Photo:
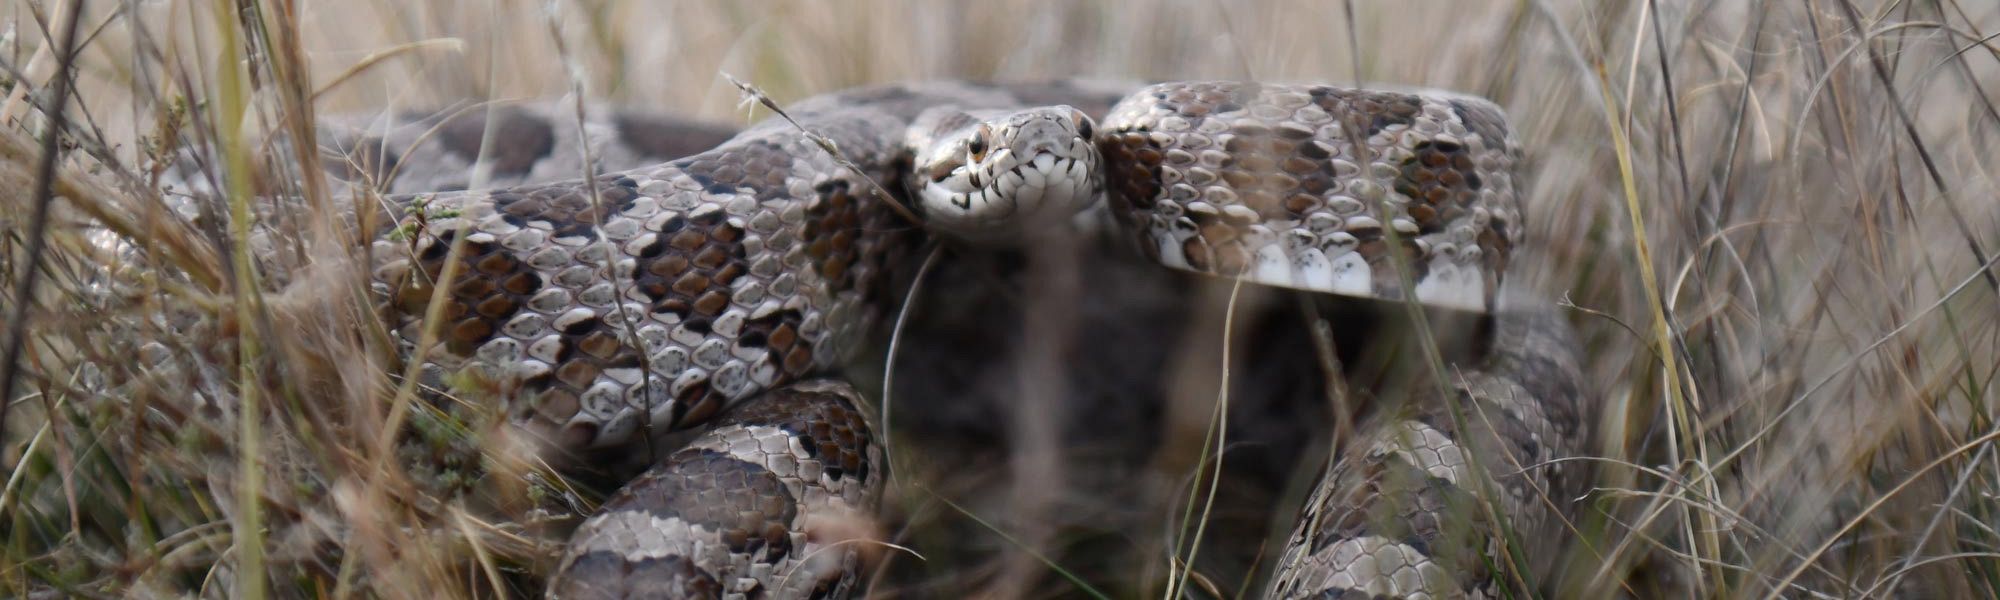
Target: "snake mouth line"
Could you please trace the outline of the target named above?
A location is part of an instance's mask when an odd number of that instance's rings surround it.
[[[1078,110],[1062,105],[1022,110],[969,114],[948,109],[926,112],[911,129],[909,142],[916,155],[910,190],[921,198],[926,224],[967,241],[988,242],[1041,230],[1088,207],[1102,190],[1103,176],[1097,172],[1100,158],[1090,139],[1094,124]]]
[[[972,192],[953,195],[951,201],[962,210],[986,212],[988,217],[997,220],[1011,219],[1017,215],[1039,213],[1045,210],[1060,210],[1076,205],[1078,197],[1087,198],[1090,193],[1086,168],[1078,158],[1058,156],[1054,151],[1042,150],[1029,159],[1017,162],[1014,166],[997,175],[973,176],[971,182],[980,187]]]

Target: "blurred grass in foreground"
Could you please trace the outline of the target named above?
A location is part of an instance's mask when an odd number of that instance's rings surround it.
[[[482,522],[424,487],[467,472],[407,473],[370,443],[384,422],[383,345],[352,326],[367,313],[354,272],[302,270],[288,277],[321,285],[318,296],[233,294],[225,255],[163,214],[147,179],[160,142],[182,134],[232,147],[324,112],[439,107],[458,100],[560,97],[576,78],[589,96],[738,123],[737,93],[718,72],[752,81],[783,101],[866,82],[930,78],[1237,78],[1433,86],[1487,95],[1506,107],[1527,151],[1529,251],[1515,259],[1514,277],[1577,306],[1591,379],[1600,391],[1600,489],[1582,500],[1583,528],[1557,590],[1583,597],[1618,591],[1647,597],[1688,588],[1703,596],[1923,594],[1962,597],[2000,594],[2000,458],[1993,449],[2000,350],[2000,277],[1987,262],[2000,255],[2000,206],[1993,176],[2000,81],[2000,7],[1958,0],[1763,2],[1029,2],[622,2],[588,1],[90,2],[86,11],[55,223],[41,232],[28,229],[33,149],[56,64],[47,35],[78,2],[10,0],[1,10],[7,149],[0,171],[0,281],[25,273],[27,239],[49,236],[27,322],[23,378],[11,391],[0,512],[0,594],[164,597],[186,589],[218,597],[237,593],[239,491],[262,497],[268,581],[302,595],[492,596],[520,566],[548,560],[533,525]],[[257,326],[287,375],[246,382],[265,399],[261,487],[242,488],[236,472],[245,433],[203,426],[236,409],[217,394],[244,384],[234,372],[184,374],[128,398],[94,396],[90,363],[145,361],[147,341],[199,356],[209,342],[165,335],[166,323],[144,317],[163,304],[240,316],[227,329]],[[111,304],[88,276],[116,259],[89,242],[91,219],[142,245],[155,260],[120,277],[149,293]],[[244,56],[248,133],[214,124],[228,79],[218,57]],[[422,444],[454,449],[467,435],[422,412],[410,417]],[[1640,224],[1668,331],[1660,338],[1635,249]],[[539,469],[490,447],[473,460],[505,481]],[[1235,595],[1241,572],[1188,588],[1189,595]],[[303,403],[307,391],[285,381],[341,381],[309,396],[348,399],[334,407]],[[1016,588],[1035,595],[1065,593],[1057,575]],[[224,48],[225,10],[237,10],[242,44]],[[339,244],[304,244],[301,256],[338,257]],[[1161,581],[1092,582],[1156,594]],[[512,488],[501,499],[543,494]]]

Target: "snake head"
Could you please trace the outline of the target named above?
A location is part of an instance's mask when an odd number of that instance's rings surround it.
[[[905,184],[929,226],[975,241],[1001,239],[1010,234],[1054,225],[1089,206],[1104,188],[1099,156],[1092,139],[1096,125],[1090,117],[1071,107],[1058,105],[1021,110],[965,112],[950,107],[927,110],[910,126],[906,142],[914,154],[914,166]]]

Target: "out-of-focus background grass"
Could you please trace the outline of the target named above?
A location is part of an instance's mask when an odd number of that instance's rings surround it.
[[[125,214],[140,237],[191,235],[148,225],[147,195],[118,175],[145,169],[168,118],[192,110],[205,133],[229,104],[222,69],[243,67],[248,129],[269,130],[300,118],[295,97],[322,113],[437,107],[467,99],[555,98],[576,90],[614,103],[735,123],[747,118],[722,71],[757,84],[782,102],[866,82],[933,78],[1253,79],[1430,86],[1486,95],[1507,108],[1524,148],[1530,250],[1515,262],[1517,279],[1574,305],[1596,402],[1600,488],[1574,501],[1584,516],[1551,590],[1578,595],[1889,595],[1990,596],[2000,592],[2000,463],[1994,452],[2000,273],[1981,263],[2000,255],[2000,205],[1993,178],[2000,81],[2000,7],[1959,0],[1372,2],[1304,1],[960,2],[265,1],[95,0],[83,9],[65,174],[50,227],[31,229],[34,136],[43,135],[57,61],[47,33],[81,2],[9,0],[0,11],[8,149],[0,175],[0,275],[12,315],[30,238],[52,236],[25,320],[3,324],[26,339],[0,453],[0,595],[121,596],[245,594],[237,570],[257,564],[280,595],[487,596],[517,587],[515,571],[546,563],[550,545],[533,528],[488,522],[399,485],[373,451],[335,442],[373,439],[370,428],[288,404],[287,389],[269,389],[261,431],[199,426],[201,402],[166,387],[148,398],[93,396],[87,362],[134,357],[96,346],[111,327],[158,303],[199,303],[214,314],[235,314],[227,285],[158,281],[150,300],[109,312],[84,275],[108,258],[81,237],[88,215]],[[265,510],[248,532],[236,499],[245,435],[257,438]],[[361,343],[323,314],[265,349],[277,354]],[[1011,571],[1002,595],[1076,594],[1056,571],[1069,557],[1045,546],[1054,565]],[[1161,593],[1167,555],[1132,557],[1160,568],[1090,581],[1112,595]],[[1235,596],[1261,573],[1204,573],[1189,596]],[[945,582],[885,584],[877,591],[952,596],[954,564],[918,570]],[[346,394],[378,401],[393,394],[352,382]],[[220,24],[236,16],[242,42],[231,48]]]

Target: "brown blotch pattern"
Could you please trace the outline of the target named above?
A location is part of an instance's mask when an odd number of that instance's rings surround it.
[[[765,563],[778,563],[792,552],[789,531],[798,516],[798,504],[783,482],[765,466],[745,461],[716,450],[689,448],[677,452],[633,481],[605,502],[600,512],[641,511],[662,519],[677,518],[691,525],[716,531],[732,553],[746,554]]]
[[[807,208],[807,219],[803,237],[808,255],[823,280],[832,289],[854,289],[854,273],[849,270],[859,258],[858,243],[863,232],[861,225],[861,200],[846,180],[832,180],[817,186],[818,198]]]
[[[617,600],[655,595],[676,598],[721,598],[724,590],[713,575],[704,571],[691,559],[679,556],[637,559],[607,551],[595,551],[575,557],[548,591],[548,597],[585,600]]]
[[[502,174],[519,175],[531,171],[536,162],[548,156],[555,146],[555,132],[546,121],[517,107],[500,107],[492,110],[493,140],[488,156],[495,171]],[[476,160],[485,137],[489,116],[485,111],[472,110],[456,114],[439,127],[435,136],[441,146],[469,163]]]
[[[572,408],[605,370],[614,368],[638,369],[642,360],[638,352],[620,339],[616,330],[599,315],[564,324],[557,330],[561,341],[554,368],[551,372],[530,378],[524,382],[525,389],[539,393],[536,404],[543,413],[557,422],[565,421],[576,411]],[[595,426],[571,434],[594,433]]]
[[[870,475],[869,450],[873,443],[869,427],[862,413],[846,399],[836,394],[800,390],[792,386],[772,391],[767,398],[746,404],[728,413],[717,421],[718,427],[734,424],[776,427],[793,435],[810,458],[821,460],[825,476],[837,482],[847,477],[866,486]]]
[[[505,406],[508,416],[567,449],[605,449],[630,442],[644,424],[660,429],[702,421],[731,403],[835,364],[859,348],[873,321],[901,295],[889,265],[906,265],[920,233],[791,124],[770,120],[710,150],[673,162],[577,182],[528,183],[481,191],[431,192],[387,199],[386,208],[404,218],[375,232],[373,266],[383,310],[393,311],[396,341],[407,351],[427,329],[443,333],[424,370],[427,379],[474,383]],[[600,142],[603,129],[625,129],[623,142],[680,140],[700,148],[730,134],[721,129],[697,136],[671,123],[632,118],[588,124],[579,143],[561,113],[513,107],[398,118],[385,134],[374,119],[349,136],[403,144],[402,163],[445,185],[484,148],[496,175],[564,173],[572,144]],[[1004,91],[965,83],[878,87],[800,102],[791,113],[800,126],[827,137],[877,181],[892,181],[908,166],[900,134],[919,110],[950,103],[972,110],[1016,104]],[[450,306],[428,306],[429,282],[441,274],[450,230],[470,239],[463,278],[441,293]],[[441,310],[449,322],[421,323],[426,308]],[[426,149],[410,147],[405,134],[429,135]],[[609,146],[606,160],[634,146]],[[680,153],[651,145],[644,154]]]
[[[812,354],[809,341],[801,336],[803,317],[797,310],[785,309],[760,317],[746,320],[742,331],[737,338],[738,347],[763,347],[774,363],[780,366],[784,374],[793,377],[801,376],[810,370]]]
[[[715,148],[736,134],[736,130],[725,125],[680,119],[667,116],[621,112],[613,116],[613,122],[619,131],[621,143],[635,150],[640,155],[666,161],[677,159]]]
[[[713,321],[731,306],[733,284],[749,272],[743,244],[746,231],[728,222],[721,210],[698,210],[691,213],[676,213],[661,223],[651,244],[641,248],[635,257],[634,290],[651,302],[650,311],[656,315],[669,315],[688,331],[705,336],[712,334]],[[682,427],[705,421],[729,400],[704,381],[685,387],[675,397],[674,427]],[[675,374],[663,374],[670,380]]]
[[[1447,223],[1460,219],[1477,200],[1482,184],[1471,155],[1463,145],[1447,142],[1422,141],[1413,146],[1412,155],[1401,161],[1393,189],[1410,200],[1408,213],[1417,224],[1421,234],[1441,231]]]
[[[1160,167],[1164,158],[1158,146],[1150,141],[1144,133],[1132,132],[1123,134],[1098,136],[1097,146],[1104,161],[1107,189],[1116,214],[1121,218],[1129,216],[1133,209],[1151,210],[1160,191]]]
[[[1112,193],[1114,214],[1134,233],[1147,253],[1175,266],[1218,275],[1257,273],[1258,281],[1396,300],[1405,294],[1391,250],[1410,250],[1405,266],[1424,287],[1426,299],[1467,309],[1480,304],[1478,277],[1486,278],[1488,308],[1510,236],[1505,223],[1519,212],[1509,171],[1516,156],[1497,109],[1486,103],[1449,95],[1225,82],[1159,84],[1125,99],[1107,115],[1099,143]],[[1403,249],[1391,248],[1388,228],[1401,234]],[[1366,280],[1352,278],[1358,263],[1366,263]]]
[[[662,222],[653,242],[638,251],[633,277],[636,291],[652,301],[651,310],[657,314],[672,314],[695,333],[708,334],[712,320],[729,306],[731,285],[747,272],[743,242],[745,231],[727,222],[720,210],[675,215]]]
[[[919,258],[918,252],[925,238],[923,228],[903,217],[866,186],[858,186],[849,192],[857,202],[856,252],[853,263],[848,266],[854,288],[862,294],[862,307],[876,311],[892,311],[899,307],[909,281],[897,278],[893,265],[913,265]],[[901,186],[892,186],[886,190],[896,202],[907,207],[916,204]],[[877,181],[901,181],[910,167],[908,161],[898,162],[899,172],[878,177]]]
[[[1199,234],[1183,242],[1183,258],[1193,267],[1201,270],[1220,274],[1233,275],[1243,273],[1251,264],[1251,249],[1247,247],[1242,235],[1247,224],[1242,218],[1232,218],[1216,213],[1197,212],[1188,214]]]
[[[1366,120],[1367,135],[1371,137],[1394,125],[1409,126],[1422,111],[1422,100],[1415,95],[1369,90],[1344,89],[1318,86],[1308,92],[1319,106],[1330,114],[1352,114]]]
[[[570,237],[599,238],[595,228],[603,224],[611,215],[627,210],[638,196],[636,181],[627,176],[609,175],[597,178],[597,200],[593,201],[589,189],[575,183],[519,187],[491,192],[490,197],[496,209],[515,226],[525,226],[531,222],[545,222],[554,226],[551,235],[558,238]]]
[[[444,300],[447,304],[440,315],[446,322],[440,330],[440,340],[452,354],[467,355],[492,338],[497,331],[525,305],[531,295],[542,288],[544,281],[534,269],[497,244],[467,241],[458,260],[462,265]],[[394,323],[416,321],[426,313],[434,290],[443,272],[453,237],[452,232],[446,232],[417,255],[417,270],[403,271],[393,283],[388,306]]]
[[[874,444],[853,387],[836,381],[812,381],[784,385],[730,409],[707,430],[608,499],[599,514],[583,523],[571,537],[570,552],[553,582],[558,590],[590,585],[570,581],[612,569],[587,563],[595,553],[611,550],[634,562],[682,557],[695,561],[693,570],[733,584],[733,591],[753,597],[842,597],[855,586],[862,558],[857,550],[802,528],[816,517],[850,518],[871,514],[880,505],[881,478],[871,476],[872,462],[881,460],[881,448]],[[697,580],[680,569],[667,571],[673,581]],[[783,578],[765,579],[762,573],[783,574]]]
[[[686,174],[711,193],[735,193],[739,187],[749,187],[759,201],[782,197],[788,193],[787,179],[792,176],[792,158],[785,148],[771,142],[762,140],[721,148],[689,158],[676,164]]]
[[[1232,136],[1222,143],[1222,148],[1230,157],[1222,162],[1217,177],[1237,194],[1238,201],[1265,219],[1301,219],[1325,207],[1324,195],[1335,189],[1339,178],[1353,175],[1339,172],[1325,141],[1314,141],[1314,130],[1303,127],[1270,127],[1245,121],[1231,128]],[[1251,222],[1245,220],[1238,224],[1246,226]]]

